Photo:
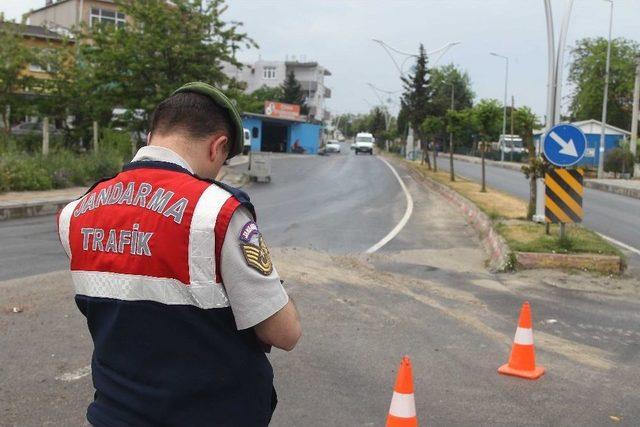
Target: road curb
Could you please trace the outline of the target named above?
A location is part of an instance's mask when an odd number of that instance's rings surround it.
[[[494,272],[500,272],[507,271],[513,268],[512,253],[505,241],[494,228],[489,217],[483,212],[472,202],[459,194],[445,185],[441,184],[429,177],[421,174],[410,165],[409,169],[413,175],[419,174],[421,179],[418,180],[429,188],[442,196],[461,211],[467,221],[478,234],[484,249],[489,256],[488,265],[489,269]]]
[[[41,216],[54,215],[66,205],[82,196],[80,192],[77,196],[73,197],[67,196],[58,198],[43,200],[34,200],[26,202],[10,202],[0,204],[0,221]],[[220,180],[236,188],[243,188],[249,181],[249,177],[246,173],[238,172],[227,169],[221,175]]]
[[[616,186],[593,181],[586,179],[584,182],[585,187],[607,192],[616,194],[632,198],[640,199],[640,189],[634,189]]]
[[[0,206],[0,221],[14,219],[50,215],[55,214],[70,202],[77,199],[77,197],[67,197],[63,198],[43,201],[34,201],[18,203],[6,204]]]
[[[608,274],[621,274],[624,270],[624,264],[620,256],[587,254],[560,254],[546,253],[514,252],[517,269],[540,269],[544,268],[565,269],[575,269],[593,271]]]
[[[627,188],[595,181],[588,179],[584,179],[584,185],[585,187],[597,190],[637,199],[640,199],[640,189]],[[524,165],[508,163],[504,163],[491,160],[485,160],[486,164],[491,166],[514,171],[521,171],[521,167]],[[454,154],[454,159],[475,164],[481,164],[481,159],[474,157]]]

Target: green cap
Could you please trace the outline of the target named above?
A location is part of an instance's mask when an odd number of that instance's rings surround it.
[[[207,96],[219,106],[225,109],[228,113],[231,120],[231,126],[232,130],[230,150],[227,158],[229,159],[241,153],[243,150],[244,141],[242,120],[237,109],[230,99],[220,90],[204,82],[190,82],[177,89],[173,94],[188,92],[192,92],[201,94]]]

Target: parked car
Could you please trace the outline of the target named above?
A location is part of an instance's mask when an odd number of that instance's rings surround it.
[[[361,152],[369,153],[371,156],[373,153],[373,147],[375,139],[371,133],[366,133],[362,132],[357,134],[355,138],[355,142],[353,146],[356,155]]]
[[[243,150],[243,154],[246,155],[251,151],[251,134],[249,130],[245,128],[243,130],[244,143]]]
[[[341,147],[340,143],[336,140],[328,140],[325,147],[326,153],[334,152],[336,153],[340,153],[341,151]]]
[[[42,135],[43,131],[43,122],[28,122],[16,125],[11,128],[11,133],[16,136],[31,135]],[[57,135],[61,133],[61,131],[55,128],[54,124],[49,124],[49,135]]]

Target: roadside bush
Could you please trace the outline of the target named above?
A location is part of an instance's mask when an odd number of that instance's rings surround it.
[[[116,150],[103,150],[97,155],[90,153],[78,154],[68,150],[59,150],[45,157],[40,154],[35,155],[24,153],[5,153],[0,158],[0,191],[12,191],[45,190],[56,188],[64,188],[73,186],[86,185],[104,177],[115,175],[120,169],[123,163],[121,155]]]
[[[3,159],[0,174],[5,175],[8,182],[8,190],[18,191],[35,190],[47,190],[52,188],[52,180],[40,157],[36,156],[18,155],[10,155]]]
[[[123,158],[131,158],[132,134],[126,131],[120,131],[108,128],[104,128],[102,132],[102,138],[100,142],[101,146],[101,150],[114,151],[118,153]]]
[[[629,151],[619,147],[610,151],[607,155],[604,162],[604,170],[608,172],[613,172],[616,176],[620,173],[633,173],[634,161],[633,154]]]

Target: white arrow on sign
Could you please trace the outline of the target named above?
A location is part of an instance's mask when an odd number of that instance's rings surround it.
[[[567,142],[565,141],[559,136],[554,132],[551,132],[550,137],[562,147],[559,153],[570,156],[579,157],[574,143],[572,139]]]

